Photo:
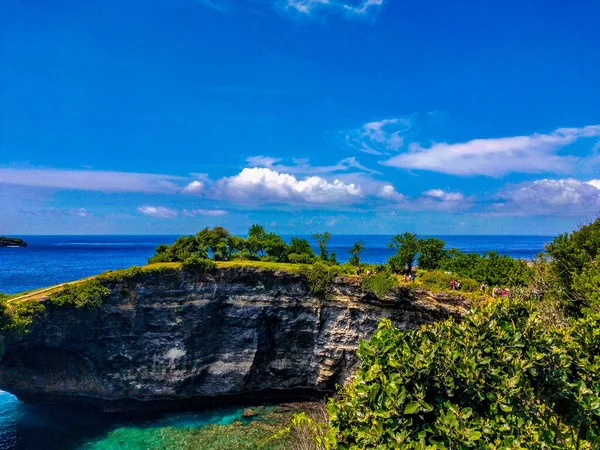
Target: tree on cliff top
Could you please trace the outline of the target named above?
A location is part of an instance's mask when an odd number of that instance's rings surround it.
[[[354,265],[356,266],[360,264],[360,255],[364,247],[362,242],[355,242],[353,246],[348,252],[349,252],[351,256],[348,262],[349,264]]]
[[[418,251],[418,243],[417,234],[406,232],[405,233],[394,236],[388,246],[388,248],[396,248],[396,254],[389,258],[388,263],[389,265],[395,273],[400,273],[406,271],[411,272],[414,261]]]
[[[320,251],[320,255],[319,256],[321,261],[326,262],[330,260],[329,255],[327,249],[327,244],[332,235],[328,231],[323,233],[316,233],[312,235],[312,238],[316,240]]]

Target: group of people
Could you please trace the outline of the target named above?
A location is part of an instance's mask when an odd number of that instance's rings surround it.
[[[507,297],[509,294],[509,289],[505,287],[501,289],[497,286],[495,286],[492,290],[491,288],[491,293],[493,297]],[[484,293],[486,292],[489,287],[489,285],[485,283],[480,284],[480,291]]]
[[[376,270],[372,270],[368,269],[365,273],[366,276],[376,275],[377,274]],[[360,266],[357,266],[356,269],[356,275],[360,276],[362,272],[362,270]]]
[[[411,273],[404,273],[403,276],[403,280],[405,283],[411,281],[409,282],[414,282],[415,280],[415,273],[413,272],[409,272]]]
[[[450,290],[454,291],[455,290],[460,290],[462,286],[461,282],[458,280],[453,279],[455,278],[451,278],[450,283]]]

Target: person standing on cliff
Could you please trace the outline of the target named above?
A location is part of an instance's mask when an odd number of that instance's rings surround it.
[[[454,291],[455,289],[455,280],[452,278],[450,281],[450,290]]]

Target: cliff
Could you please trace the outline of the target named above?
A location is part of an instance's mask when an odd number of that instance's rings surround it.
[[[327,300],[316,298],[310,293],[304,276],[285,272],[234,267],[219,269],[216,273],[197,277],[186,276],[180,269],[139,275],[128,279],[104,278],[101,283],[111,291],[100,307],[92,309],[56,306],[43,296],[40,300],[46,307],[27,333],[4,338],[4,353],[0,362],[0,388],[27,400],[77,400],[113,409],[154,402],[180,402],[192,399],[207,401],[234,396],[328,392],[351,376],[357,361],[355,354],[360,339],[371,336],[382,318],[388,318],[399,328],[408,329],[463,313],[466,305],[461,297],[447,294],[434,297],[423,291],[412,292],[400,288],[383,300],[362,291],[358,277],[336,277],[333,281],[333,297]]]

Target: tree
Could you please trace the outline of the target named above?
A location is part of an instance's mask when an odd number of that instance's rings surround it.
[[[265,249],[265,243],[264,241],[267,235],[267,233],[264,227],[257,224],[253,224],[249,229],[248,233],[248,237],[246,240],[247,248],[251,255],[256,256],[260,252],[264,257]]]
[[[445,256],[444,248],[445,244],[445,241],[434,238],[427,238],[425,239],[419,239],[418,244],[418,253],[419,253],[417,262],[419,269],[432,270],[439,268],[442,260]]]
[[[329,257],[327,249],[327,243],[331,237],[330,232],[326,232],[322,233],[316,233],[312,235],[312,238],[316,240],[320,251],[320,259],[323,261],[328,261]]]
[[[263,240],[264,246],[266,252],[269,257],[278,261],[279,262],[285,262],[288,251],[288,247],[281,237],[274,233],[267,233]]]
[[[212,253],[215,260],[222,260],[226,259],[228,253],[227,244],[227,239],[230,235],[228,231],[225,228],[217,226],[212,229],[206,228],[197,233],[196,238],[198,245],[209,249]]]
[[[353,246],[348,252],[352,255],[351,256],[348,262],[350,264],[357,266],[360,264],[360,255],[364,247],[362,242],[355,242]]]
[[[289,249],[290,254],[302,254],[311,256],[315,256],[314,252],[308,241],[304,239],[293,237],[290,242]]]
[[[405,232],[405,233],[394,236],[388,246],[388,248],[396,248],[396,255],[389,258],[388,263],[394,272],[398,273],[406,271],[411,272],[418,249],[418,241],[417,234]]]

